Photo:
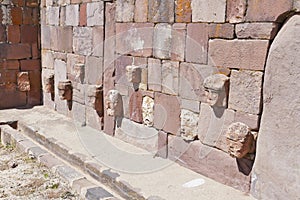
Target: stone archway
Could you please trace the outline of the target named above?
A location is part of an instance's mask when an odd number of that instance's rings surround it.
[[[257,147],[257,156],[254,167],[251,190],[253,195],[259,199],[300,199],[300,130],[299,132],[300,125],[300,15],[294,15],[286,23],[276,37],[270,49],[266,67],[265,78],[264,77],[263,111],[260,130]]]

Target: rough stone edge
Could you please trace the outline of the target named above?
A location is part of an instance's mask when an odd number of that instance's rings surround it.
[[[93,188],[99,187],[99,186],[87,180],[84,175],[73,168],[65,164],[60,160],[49,153],[44,149],[33,142],[26,136],[25,136],[18,131],[6,124],[2,124],[0,127],[0,133],[1,135],[0,139],[2,144],[5,145],[9,144],[16,147],[17,151],[25,153],[36,158],[38,162],[48,167],[49,161],[48,163],[47,159],[44,160],[40,158],[44,156],[48,156],[52,159],[54,159],[57,164],[55,164],[49,169],[56,173],[66,181],[72,189],[73,191],[78,192],[81,197],[85,199],[88,189]],[[75,172],[79,175],[74,178],[70,178],[69,179],[67,175],[63,175],[64,171],[60,170],[63,168],[67,169],[70,171]],[[74,186],[75,186],[77,181],[81,180],[86,179],[86,184],[78,186],[79,190],[75,190]]]

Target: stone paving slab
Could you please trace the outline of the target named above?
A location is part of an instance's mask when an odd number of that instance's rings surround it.
[[[81,169],[99,181],[112,188],[126,199],[177,199],[188,200],[199,199],[246,200],[254,198],[242,192],[221,184],[170,161],[156,157],[155,155],[100,132],[88,127],[82,127],[66,117],[44,107],[36,107],[30,110],[19,110],[13,109],[0,111],[0,122],[10,121],[14,120],[18,122],[19,129],[25,130],[26,134],[33,136],[38,142],[39,132],[41,137],[52,138],[54,143],[59,143],[64,144],[56,146],[58,153],[63,157],[77,153],[84,156],[83,165]],[[61,151],[61,146],[64,146],[66,151]],[[51,141],[48,147],[52,147]],[[57,151],[53,147],[51,151]],[[75,158],[80,160],[80,156]]]

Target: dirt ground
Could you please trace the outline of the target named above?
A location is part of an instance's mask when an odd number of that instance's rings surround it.
[[[53,173],[46,167],[37,162],[38,161],[34,158],[18,152],[11,146],[0,146],[0,199],[11,200],[44,200],[51,199],[55,200],[62,199],[69,199],[74,200],[81,199],[78,194],[74,194],[68,186],[67,183],[54,173]]]

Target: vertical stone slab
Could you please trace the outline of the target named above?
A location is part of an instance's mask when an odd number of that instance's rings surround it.
[[[172,49],[171,48],[172,36],[172,32],[171,25],[169,24],[157,24],[154,28],[153,47],[153,53],[154,57],[162,59],[169,59],[171,56]]]
[[[186,48],[186,52],[185,57],[187,62],[192,62],[201,64],[205,64],[207,63],[208,39],[208,28],[207,24],[193,23],[191,23],[187,25],[187,29]]]
[[[148,86],[149,90],[157,91],[161,91],[162,89],[162,70],[161,61],[158,59],[149,58],[148,61]]]
[[[134,19],[135,22],[147,22],[148,12],[148,0],[139,0],[135,2]]]
[[[180,105],[180,101],[178,97],[164,94],[160,93],[155,93],[155,99],[154,97],[155,102],[154,113],[154,127],[158,129],[161,129],[168,133],[174,134],[175,135],[179,135],[180,133],[180,112],[181,114]]]
[[[88,3],[87,6],[87,25],[90,26],[100,26],[104,24],[104,5],[103,1],[99,1],[99,2]]]
[[[252,184],[251,190],[253,195],[257,198],[266,199],[300,199],[300,182],[299,164],[300,162],[300,148],[299,144],[300,138],[299,130],[300,122],[300,94],[299,90],[300,84],[299,78],[300,70],[299,66],[300,64],[299,50],[300,40],[300,15],[295,15],[286,23],[277,36],[272,44],[267,61],[265,74],[263,94],[264,98],[263,110],[260,129],[258,139],[256,157],[253,173]]]
[[[149,0],[149,4],[148,19],[150,22],[170,22],[170,23],[174,22],[174,12],[175,4],[174,0]]]
[[[185,55],[185,49],[186,31],[186,24],[184,23],[176,23],[172,25],[172,35],[171,54],[171,60],[182,61],[184,61]]]
[[[179,62],[173,61],[169,61],[163,60],[162,65],[162,92],[168,94],[174,95],[178,95],[179,81]]]
[[[105,26],[104,31],[105,29],[104,48],[104,72],[103,92],[104,96],[106,95],[108,91],[114,88],[114,73],[115,67],[114,69],[115,59],[115,17],[116,7],[115,3],[109,3],[107,2],[105,6]],[[104,112],[104,131],[106,134],[113,135],[114,133],[114,118],[110,116],[108,116],[106,110]]]
[[[129,111],[130,119],[138,123],[142,123],[143,122],[142,111],[142,106],[143,96],[141,92],[139,91],[135,91],[131,94],[129,102]]]

